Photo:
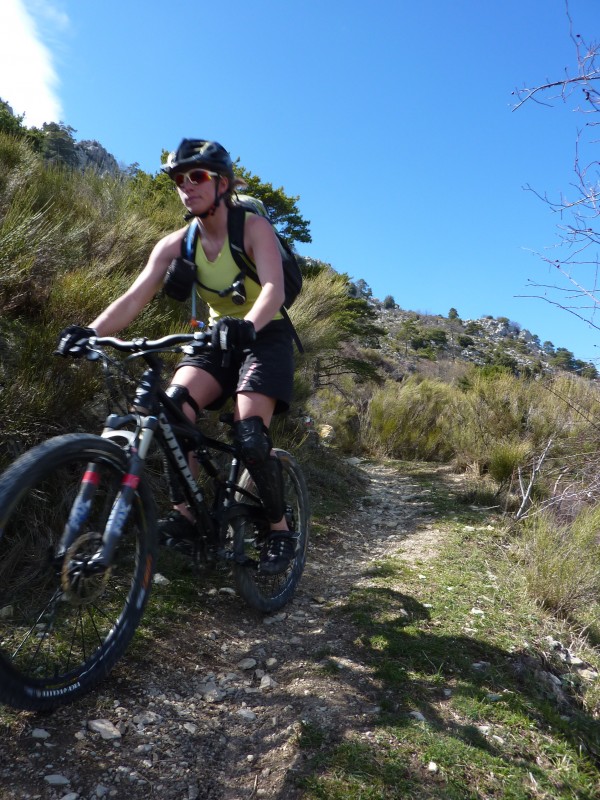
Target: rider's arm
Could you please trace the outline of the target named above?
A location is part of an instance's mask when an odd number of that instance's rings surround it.
[[[262,290],[245,318],[253,322],[255,329],[259,330],[271,321],[283,304],[285,295],[282,262],[277,240],[271,224],[265,218],[252,214],[248,214],[245,221],[244,242],[245,248],[256,267]]]
[[[161,288],[169,265],[173,259],[181,255],[181,241],[185,228],[163,237],[155,246],[152,251],[145,267],[130,287],[104,310],[98,316],[90,325],[101,336],[111,335],[120,331],[133,321]]]

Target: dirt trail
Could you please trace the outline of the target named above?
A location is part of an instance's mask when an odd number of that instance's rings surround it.
[[[352,622],[338,611],[354,586],[367,583],[369,563],[399,550],[408,561],[424,560],[435,553],[444,534],[436,525],[428,490],[388,467],[363,463],[360,467],[368,477],[367,495],[347,519],[330,520],[331,536],[311,543],[306,571],[294,601],[282,613],[265,617],[248,610],[232,592],[229,576],[209,589],[199,584],[198,611],[186,617],[173,635],[153,645],[143,670],[127,656],[98,691],[79,703],[45,716],[15,712],[0,739],[0,800],[96,800],[100,798],[182,800],[241,800],[245,798],[300,798],[297,780],[305,762],[298,735],[309,736],[311,730],[327,731],[332,737],[342,737],[349,731],[368,731],[378,712],[378,685],[366,667],[357,660]],[[169,592],[169,585],[156,585],[155,592]],[[440,468],[441,481],[451,477]]]

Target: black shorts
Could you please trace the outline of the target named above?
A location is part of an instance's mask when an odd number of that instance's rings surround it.
[[[255,392],[276,399],[275,414],[288,411],[292,396],[294,371],[293,344],[289,323],[285,320],[274,320],[257,333],[256,340],[249,351],[239,354],[231,353],[230,364],[226,367],[222,366],[222,352],[209,350],[199,355],[185,357],[179,362],[178,367],[191,366],[203,369],[215,378],[223,388],[223,393],[217,401],[206,408],[210,410],[216,410],[222,407],[226,400],[239,392]]]

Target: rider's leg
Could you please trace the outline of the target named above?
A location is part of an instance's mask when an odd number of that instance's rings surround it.
[[[190,366],[183,366],[177,370],[168,389],[167,393],[180,408],[189,420],[194,422],[199,410],[216,401],[222,395],[222,388],[213,376],[201,369]],[[194,534],[194,529],[192,525],[194,518],[190,509],[184,498],[180,487],[174,476],[170,479],[170,473],[167,469],[167,476],[169,480],[171,499],[173,503],[173,512],[160,523],[161,534],[165,540],[172,539],[191,538]],[[198,473],[198,464],[192,452],[189,456],[189,467],[195,477]]]
[[[272,443],[268,433],[268,426],[271,420],[275,406],[275,400],[259,393],[239,393],[236,398],[236,407],[234,417],[234,436],[241,449],[244,461],[262,499],[272,530],[267,547],[260,563],[260,570],[267,574],[276,574],[285,571],[295,551],[295,536],[289,530],[285,515],[283,476],[280,462],[272,452]]]
[[[192,366],[182,366],[175,373],[167,393],[175,386],[180,386],[186,388],[198,409],[202,409],[214,403],[221,395],[223,391],[221,384],[209,373],[203,369]],[[183,411],[191,421],[195,421],[197,411],[189,402],[183,402]]]
[[[283,479],[279,462],[272,453],[272,444],[268,431],[275,407],[275,400],[259,393],[237,393],[234,416],[234,436],[241,446],[245,461],[261,495],[273,530],[287,530],[283,504]]]

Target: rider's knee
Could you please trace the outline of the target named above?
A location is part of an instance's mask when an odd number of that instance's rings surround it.
[[[264,425],[261,417],[255,416],[234,422],[234,439],[240,448],[241,454],[246,464],[249,466],[261,464],[266,461],[270,454],[272,446],[271,440],[268,434],[268,430]]]
[[[166,389],[166,394],[181,411],[189,418],[193,420],[197,417],[200,412],[199,407],[191,395],[187,387],[179,384],[172,384]]]

